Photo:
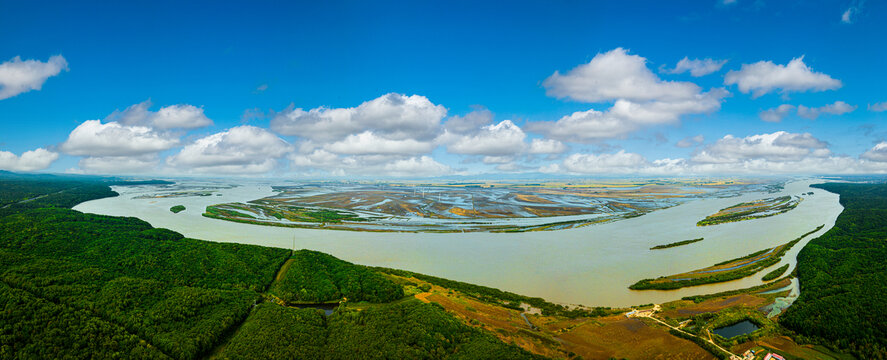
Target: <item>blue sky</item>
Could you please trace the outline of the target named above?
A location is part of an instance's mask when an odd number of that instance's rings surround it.
[[[475,175],[516,172],[585,175],[645,175],[873,173],[887,171],[886,105],[883,38],[887,38],[883,1],[764,1],[740,0],[669,2],[495,2],[329,2],[236,4],[156,2],[0,2],[0,170],[161,175],[232,175],[302,177],[355,176],[378,177],[417,177],[454,174]],[[696,73],[674,71],[682,58]],[[783,105],[783,113],[760,114]]]

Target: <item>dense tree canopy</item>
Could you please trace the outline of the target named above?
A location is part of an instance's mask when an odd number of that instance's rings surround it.
[[[404,297],[403,288],[374,270],[338,259],[330,255],[310,250],[299,250],[294,253],[281,279],[273,284],[269,291],[289,303],[315,303],[337,301],[346,298],[350,301],[365,301],[378,303],[396,300]]]
[[[781,318],[781,323],[787,327],[814,340],[824,341],[834,346],[851,351],[861,358],[887,358],[887,302],[887,184],[851,184],[829,183],[817,186],[823,189],[840,194],[840,201],[845,209],[839,216],[834,227],[822,236],[811,241],[798,255],[797,271],[802,290],[799,298]]]
[[[515,346],[503,343],[491,334],[464,324],[434,304],[425,304],[417,300],[375,305],[361,311],[341,308],[325,320],[317,309],[293,309],[270,303],[260,304],[218,357],[228,359],[259,358],[266,359],[491,359],[533,359],[537,357]]]

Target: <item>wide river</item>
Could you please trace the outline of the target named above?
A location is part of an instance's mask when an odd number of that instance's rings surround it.
[[[138,217],[157,227],[169,228],[191,238],[289,248],[293,246],[325,252],[354,263],[403,269],[497,288],[562,303],[612,307],[665,302],[687,296],[737,289],[762,284],[760,277],[769,270],[788,263],[794,268],[797,253],[810,240],[830,229],[842,209],[836,194],[808,187],[822,180],[800,180],[787,183],[780,193],[745,193],[738,197],[699,199],[634,218],[568,230],[516,233],[380,233],[286,228],[245,224],[201,217],[205,206],[225,202],[246,201],[272,195],[271,187],[266,184],[251,184],[218,191],[222,196],[139,199],[133,197],[156,192],[155,186],[114,187],[122,196],[85,202],[73,209],[89,213]],[[793,247],[779,263],[756,275],[730,282],[665,291],[632,291],[627,287],[638,280],[689,271],[785,243],[822,224],[824,228]],[[694,225],[697,221],[723,208],[745,201],[785,195],[798,195],[812,191],[796,208],[786,213],[766,218],[702,227]],[[648,250],[651,246],[704,236],[705,241],[663,250]],[[169,207],[184,204],[188,209],[178,214],[170,212]]]

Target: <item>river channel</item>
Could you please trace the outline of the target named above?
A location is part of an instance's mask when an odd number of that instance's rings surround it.
[[[205,206],[219,203],[253,200],[274,194],[269,184],[251,183],[216,190],[221,195],[145,199],[138,196],[157,192],[157,186],[137,186],[113,187],[121,196],[90,201],[78,205],[73,209],[89,213],[138,217],[157,227],[169,228],[192,238],[222,242],[231,242],[288,248],[292,247],[318,250],[355,263],[403,269],[497,288],[560,303],[593,306],[624,306],[671,301],[687,296],[737,289],[762,284],[760,277],[768,271],[788,263],[794,268],[797,253],[810,240],[830,229],[842,209],[835,194],[808,186],[823,180],[792,180],[778,193],[749,192],[730,198],[702,198],[633,218],[568,230],[516,233],[416,233],[364,232],[285,228],[238,223],[201,217]],[[785,243],[822,224],[826,226],[794,246],[781,261],[753,276],[729,282],[665,291],[632,291],[627,286],[641,279],[687,272]],[[695,226],[697,221],[723,208],[742,202],[785,195],[800,195],[805,199],[794,209],[786,213],[766,218],[702,227]],[[701,237],[706,239],[693,244],[660,250],[648,250],[652,246]],[[176,214],[170,212],[169,207],[184,204],[187,210]],[[194,180],[192,185],[201,186],[207,183]],[[813,191],[813,195],[801,195]]]

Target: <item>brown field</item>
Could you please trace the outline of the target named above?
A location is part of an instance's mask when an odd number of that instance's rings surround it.
[[[533,203],[550,204],[556,204],[555,202],[542,198],[537,195],[523,194],[514,194],[515,198],[520,201]]]
[[[572,330],[559,335],[567,349],[588,359],[603,359],[616,358],[639,359],[715,359],[712,355],[692,342],[670,335],[667,330],[659,327],[652,327],[637,318],[628,319],[621,315],[616,315],[604,318],[578,326]]]
[[[741,294],[730,297],[707,300],[697,304],[687,300],[680,300],[666,305],[675,308],[661,312],[659,316],[673,318],[684,318],[703,313],[716,312],[730,307],[739,306],[759,307],[771,302],[763,297],[747,294]]]

